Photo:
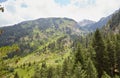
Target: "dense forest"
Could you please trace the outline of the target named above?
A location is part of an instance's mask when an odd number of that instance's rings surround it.
[[[0,30],[0,78],[120,78],[120,9],[119,11],[113,14],[111,18],[107,23],[106,25],[101,28],[97,29],[96,30],[95,32],[85,33],[87,31],[81,30],[77,22],[71,19],[67,18],[43,18],[31,21],[27,21],[8,27],[1,27]]]

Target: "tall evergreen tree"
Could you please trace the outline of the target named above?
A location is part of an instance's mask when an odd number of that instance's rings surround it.
[[[71,73],[72,67],[70,63],[70,59],[68,58],[66,58],[63,63],[61,75],[61,78],[63,78],[70,77]]]
[[[97,74],[96,69],[91,59],[89,57],[87,64],[86,75],[87,73],[87,78],[97,78]]]
[[[82,65],[78,62],[75,68],[73,77],[71,78],[87,78],[87,75],[85,70],[83,68],[82,70]]]
[[[108,57],[108,65],[109,63],[107,70],[108,68],[108,72],[112,78],[114,76],[114,72],[115,60],[115,46],[112,41],[108,40],[107,45]]]
[[[82,51],[80,43],[78,42],[76,51],[75,56],[75,64],[78,65],[76,64],[81,63],[83,66],[84,61],[83,60]]]
[[[119,71],[119,76],[120,74],[120,33],[118,36],[117,34],[116,46],[116,54],[117,64],[117,68]]]
[[[103,74],[104,69],[106,66],[105,67],[106,61],[106,56],[105,52],[106,54],[105,45],[103,39],[99,30],[97,29],[94,35],[93,44],[94,49],[96,53],[96,57],[95,58],[96,62],[96,66],[98,74],[98,78],[101,78]]]

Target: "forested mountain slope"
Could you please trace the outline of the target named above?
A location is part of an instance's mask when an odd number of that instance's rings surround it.
[[[115,14],[114,13],[112,17],[106,25],[107,26],[103,27],[104,32],[109,33],[107,32],[112,33],[118,34],[119,32],[120,34],[120,10],[118,10]]]
[[[42,63],[46,62],[47,64],[51,66],[52,65],[60,65],[60,67],[65,58],[69,56],[69,55],[72,50],[73,41],[80,36],[84,35],[82,33],[83,31],[78,28],[78,26],[77,22],[71,19],[67,18],[41,18],[39,19],[30,21],[26,21],[15,25],[13,26],[4,27],[0,28],[1,32],[0,37],[0,52],[3,54],[0,54],[0,76],[3,77],[12,77],[16,76],[15,72],[17,72],[17,75],[18,73],[20,77],[29,78],[34,75],[34,71],[35,72],[37,67],[40,68]],[[26,67],[28,65],[30,65],[30,67]],[[31,72],[27,72],[28,69]],[[25,67],[25,70],[24,68]],[[22,73],[23,72],[25,73]],[[25,74],[26,73],[28,74]]]
[[[17,24],[13,26],[6,27],[2,27],[1,29],[3,33],[0,36],[0,46],[6,46],[14,44],[18,44],[20,48],[20,51],[17,53],[21,54],[20,53],[24,55],[25,52],[26,54],[31,52],[35,50],[41,46],[42,46],[48,43],[53,42],[52,40],[54,40],[54,41],[62,37],[65,38],[63,37],[67,38],[64,36],[69,36],[70,39],[74,38],[74,36],[78,36],[81,35],[82,37],[82,30],[79,29],[78,26],[77,22],[71,19],[67,18],[42,18],[35,20],[31,21],[27,21]]]
[[[14,26],[4,27],[0,29],[4,32],[1,36],[0,39],[1,40],[0,45],[2,46],[11,44],[17,41],[20,41],[21,38],[29,36],[28,37],[35,35],[33,36],[37,36],[41,38],[41,39],[48,38],[53,35],[57,35],[58,34],[59,36],[59,33],[63,33],[73,35],[79,35],[80,31],[81,32],[78,28],[77,30],[77,22],[74,21],[74,20],[67,18],[41,18],[37,20],[23,22],[15,25]]]

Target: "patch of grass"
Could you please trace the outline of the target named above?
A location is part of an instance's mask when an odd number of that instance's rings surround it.
[[[17,72],[20,78],[31,78],[34,74],[34,66],[30,66],[32,67],[28,67],[18,68],[14,71]]]

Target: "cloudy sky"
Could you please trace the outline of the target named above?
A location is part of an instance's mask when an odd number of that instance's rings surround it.
[[[38,19],[38,18],[55,17],[65,17],[72,18],[77,21],[82,21],[80,20],[87,19],[97,21],[102,17],[108,16],[108,15],[112,14],[112,13],[120,8],[120,0],[0,0],[0,5],[1,5],[5,8],[5,12],[4,13],[0,12],[0,26],[5,26],[9,25],[16,24],[22,21]]]

